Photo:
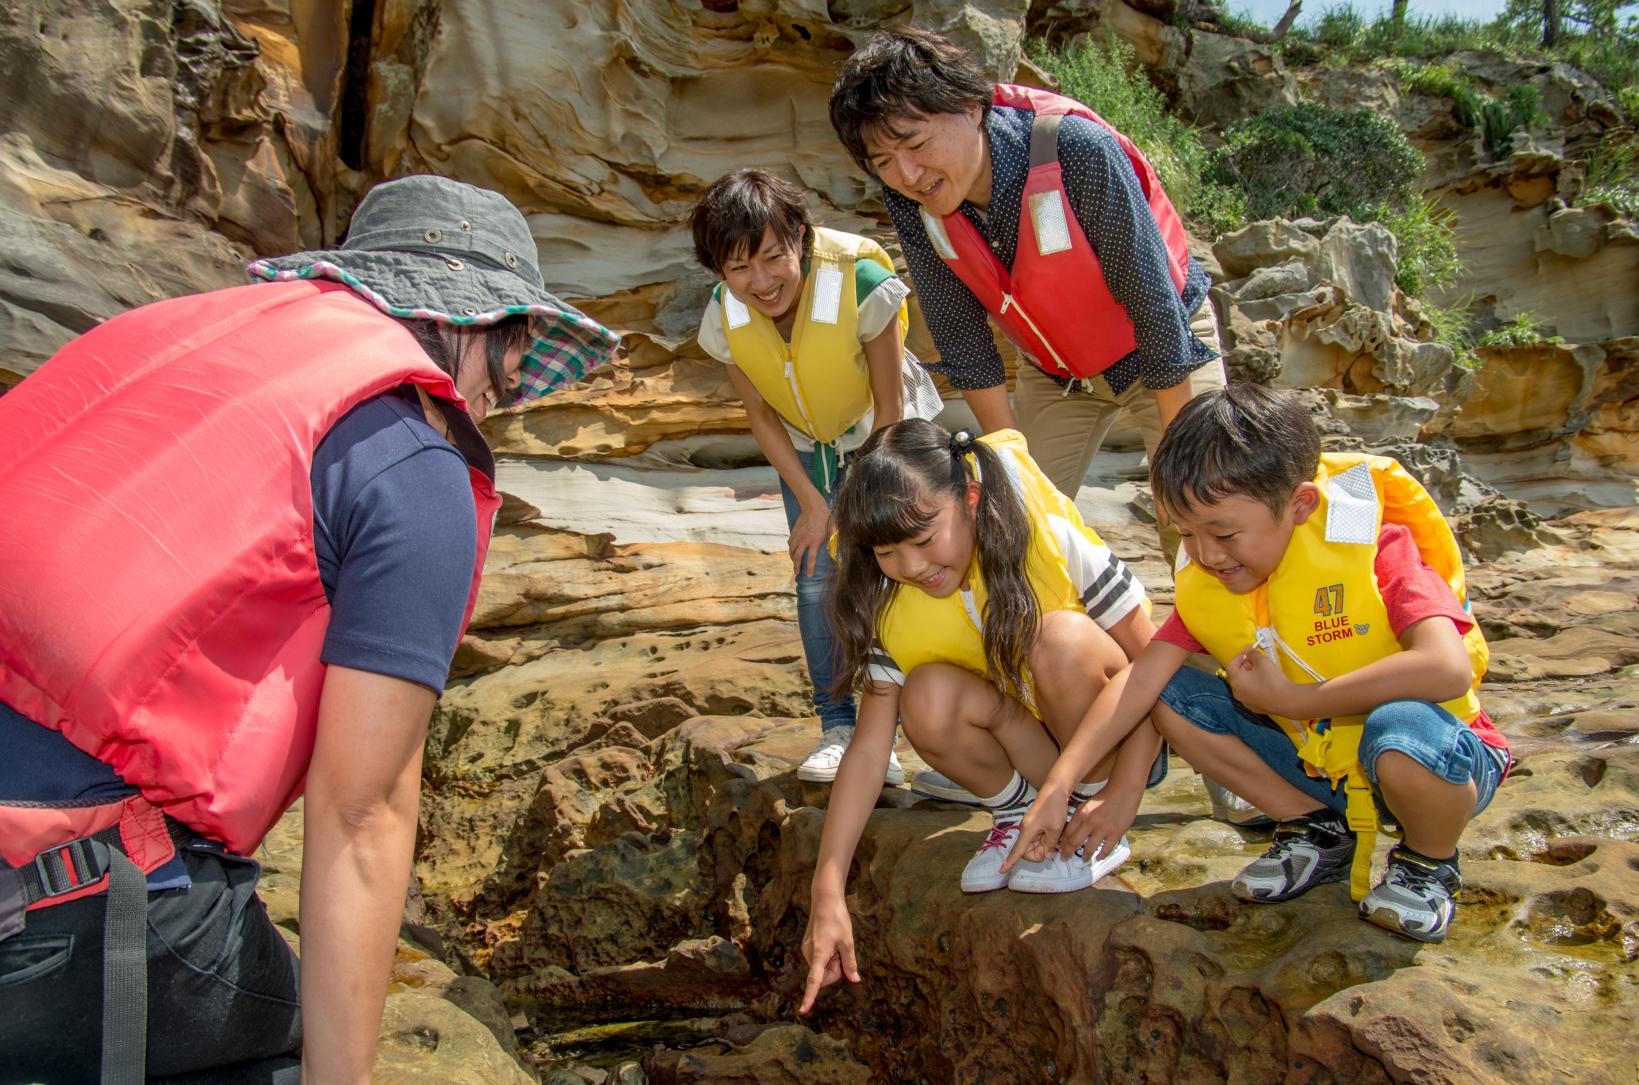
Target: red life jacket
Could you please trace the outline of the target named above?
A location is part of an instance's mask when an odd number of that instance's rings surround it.
[[[1132,320],[1109,291],[1099,262],[1068,203],[1057,153],[1057,119],[1069,113],[1100,124],[1115,137],[1133,167],[1168,251],[1168,270],[1174,286],[1181,294],[1188,272],[1189,256],[1186,231],[1150,164],[1128,138],[1079,102],[1048,92],[1016,85],[996,84],[993,105],[1033,110],[1037,117],[1031,143],[1031,165],[1022,197],[1016,256],[1010,273],[970,221],[959,210],[938,220],[924,210],[921,217],[936,252],[996,320],[1007,337],[1046,371],[1077,378],[1096,375],[1131,353],[1137,346]]]
[[[72,342],[0,401],[0,699],[66,738],[112,768],[141,795],[97,806],[49,809],[0,804],[0,857],[17,866],[48,847],[119,824],[123,847],[140,868],[151,871],[174,853],[160,812],[242,854],[249,853],[302,789],[313,747],[325,667],[319,656],[330,613],[314,554],[310,473],[315,446],[343,414],[362,401],[408,382],[463,407],[459,393],[402,326],[338,283],[292,282],[246,286],[147,305],[111,320]],[[469,466],[477,522],[478,552],[463,624],[471,615],[498,497],[490,476]]]

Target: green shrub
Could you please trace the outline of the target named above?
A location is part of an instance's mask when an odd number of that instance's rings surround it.
[[[1228,130],[1225,146],[1213,154],[1207,174],[1209,180],[1244,193],[1249,215],[1255,219],[1312,215],[1347,215],[1361,222],[1374,218],[1382,208],[1405,208],[1411,200],[1413,185],[1422,168],[1422,157],[1389,118],[1367,110],[1339,111],[1314,102],[1267,111]]]
[[[1472,97],[1459,98],[1454,113],[1459,122],[1481,129],[1486,147],[1494,159],[1506,158],[1512,151],[1512,135],[1514,131],[1545,119],[1541,109],[1541,95],[1539,89],[1530,84],[1518,84],[1511,87],[1501,100],[1480,96],[1477,91]]]
[[[1470,79],[1447,65],[1418,63],[1394,59],[1387,66],[1403,90],[1446,98],[1453,102],[1453,116],[1460,124],[1481,129],[1489,153],[1495,158],[1505,158],[1512,152],[1512,134],[1517,128],[1546,120],[1541,108],[1541,92],[1531,84],[1514,85],[1501,100],[1492,98]]]
[[[1618,93],[1619,104],[1631,124],[1639,120],[1639,77],[1632,84],[1622,87]]]
[[[1617,143],[1614,138],[1608,138],[1587,155],[1586,176],[1583,192],[1578,202],[1582,204],[1606,203],[1630,215],[1639,217],[1639,149],[1631,142]]]
[[[1463,269],[1456,251],[1452,226],[1455,216],[1430,198],[1419,196],[1408,202],[1404,208],[1384,207],[1377,212],[1376,219],[1394,234],[1398,242],[1398,259],[1396,283],[1408,295],[1419,296],[1428,290],[1449,285]]]
[[[1164,97],[1135,62],[1132,47],[1110,38],[1101,44],[1084,41],[1063,51],[1051,51],[1038,41],[1028,48],[1033,61],[1058,80],[1060,92],[1085,104],[1133,141],[1150,162],[1179,213],[1192,225],[1214,238],[1246,222],[1244,203],[1238,190],[1207,179],[1210,157],[1193,128],[1167,112]]]
[[[1479,368],[1480,360],[1474,352],[1476,333],[1467,300],[1447,307],[1424,305],[1424,313],[1434,328],[1434,341],[1453,349],[1457,366],[1471,372]]]
[[[1549,334],[1546,324],[1537,314],[1528,311],[1518,314],[1508,323],[1482,333],[1474,342],[1474,346],[1482,348],[1510,348],[1543,344],[1562,345],[1564,341],[1562,337]]]

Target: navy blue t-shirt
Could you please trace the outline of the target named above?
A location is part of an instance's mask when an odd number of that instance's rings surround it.
[[[338,420],[317,446],[311,471],[315,547],[321,583],[333,610],[320,658],[326,663],[392,676],[442,690],[459,636],[476,556],[477,536],[474,503],[465,459],[427,423],[414,391],[403,389],[364,401]],[[48,802],[93,798],[116,798],[134,792],[110,767],[78,749],[62,736],[0,703],[0,800]]]

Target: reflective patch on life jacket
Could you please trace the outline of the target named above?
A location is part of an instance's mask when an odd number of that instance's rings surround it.
[[[814,287],[810,311],[810,321],[835,325],[838,321],[844,277],[843,273],[835,267],[823,267],[814,271]]]
[[[1325,539],[1330,542],[1372,545],[1377,540],[1379,503],[1369,464],[1362,463],[1330,479],[1327,484],[1328,512]]]
[[[746,305],[726,287],[722,293],[722,304],[729,328],[736,329],[743,327],[750,323],[751,317]]]
[[[1061,191],[1055,189],[1050,191],[1035,193],[1029,197],[1029,207],[1039,254],[1044,256],[1071,249],[1071,239]]]
[[[925,208],[920,213],[928,237],[939,256],[946,261],[958,261],[958,255],[946,231],[942,221],[930,215]]]

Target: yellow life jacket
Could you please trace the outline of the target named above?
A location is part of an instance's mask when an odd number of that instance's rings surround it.
[[[1177,611],[1188,630],[1221,665],[1255,644],[1295,683],[1317,682],[1352,672],[1401,650],[1375,575],[1378,535],[1384,521],[1407,526],[1425,562],[1449,583],[1461,604],[1469,607],[1460,551],[1448,524],[1425,489],[1392,458],[1349,453],[1323,455],[1315,481],[1320,491],[1319,505],[1305,523],[1298,525],[1278,566],[1265,582],[1244,595],[1231,592],[1220,580],[1192,563],[1181,548],[1175,578]],[[1332,718],[1328,730],[1316,731],[1315,722],[1275,718],[1297,748],[1308,774],[1346,785],[1348,825],[1357,835],[1350,894],[1358,901],[1368,890],[1371,859],[1378,823],[1375,801],[1358,752],[1364,716]],[[1475,690],[1485,670],[1489,652],[1477,624],[1464,637],[1474,678],[1468,693],[1441,705],[1466,724],[1481,713]]]
[[[863,347],[859,340],[855,266],[857,259],[870,259],[892,272],[894,266],[885,251],[871,239],[816,226],[812,253],[789,346],[771,319],[737,299],[725,284],[720,291],[723,328],[735,362],[764,398],[789,424],[823,444],[830,444],[856,424],[871,408],[873,399]],[[901,302],[898,319],[902,338],[908,326],[908,306]]]
[[[980,572],[977,547],[967,575],[971,604],[960,591],[939,599],[912,585],[898,583],[879,620],[878,637],[883,648],[906,677],[919,665],[937,662],[953,664],[981,676],[988,676],[982,622],[988,595]],[[1104,545],[1098,534],[1084,523],[1076,507],[1047,478],[1029,456],[1023,436],[1015,430],[1001,430],[977,438],[997,452],[1015,492],[1020,496],[1031,527],[1025,574],[1043,615],[1060,610],[1084,610],[1084,605],[1071,578],[1065,555],[1047,523],[1049,514],[1064,518],[1096,545]],[[1038,714],[1032,681],[1026,669],[1025,706]],[[981,478],[981,485],[995,485],[999,480]],[[969,464],[976,464],[976,454],[968,453]]]

